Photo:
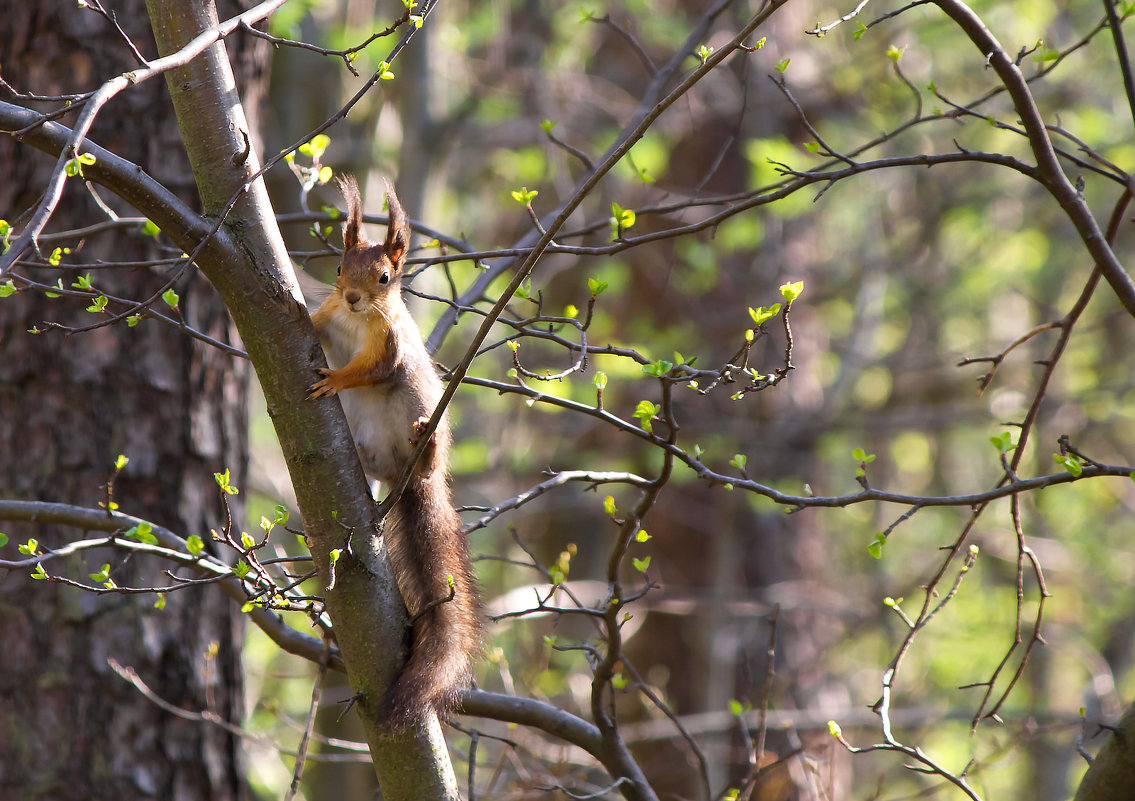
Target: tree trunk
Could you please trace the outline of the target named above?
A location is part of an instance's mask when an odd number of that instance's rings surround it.
[[[1096,756],[1077,791],[1074,801],[1121,801],[1135,797],[1135,704],[1131,704],[1114,727],[1107,741]]]
[[[0,754],[0,798],[236,799],[244,795],[239,743],[223,729],[172,717],[111,672],[110,659],[132,669],[163,699],[193,711],[209,710],[236,723],[243,714],[240,656],[242,619],[230,600],[211,586],[170,594],[159,611],[153,595],[95,595],[10,572],[0,578],[0,638],[7,644],[0,679]],[[98,321],[80,299],[22,292],[0,303],[0,496],[91,505],[104,500],[118,453],[131,459],[112,486],[119,509],[204,539],[226,519],[212,473],[228,469],[239,487],[245,476],[247,369],[243,363],[150,319],[131,329],[122,323],[70,337],[53,330],[35,337],[25,330],[49,321],[80,327]],[[0,17],[0,40],[5,41],[4,78],[18,90],[42,95],[90,89],[137,64],[108,21],[67,1],[16,4]],[[196,206],[192,175],[184,156],[172,107],[159,80],[134,87],[101,116],[91,139],[129,157]],[[98,237],[52,241],[41,248],[69,247],[60,269],[31,276],[68,287],[77,274],[66,269],[69,262],[144,260],[171,256],[137,229]],[[54,161],[4,137],[0,146],[6,177],[0,188],[0,215],[14,222],[35,203]],[[87,553],[48,565],[48,573],[82,579],[109,562],[111,577],[120,587],[166,585],[158,564],[117,552]],[[192,271],[175,286],[186,323],[222,341],[231,341],[231,322],[214,290]],[[93,285],[107,294],[142,299],[156,292],[168,278],[168,266],[91,270]],[[71,178],[48,232],[77,228],[107,219],[79,178]],[[117,21],[147,58],[155,55],[143,3],[129,0],[116,5]],[[15,545],[35,536],[45,549],[82,537],[82,531],[11,524],[5,558],[16,558]],[[104,197],[121,217],[137,216],[126,205]]]

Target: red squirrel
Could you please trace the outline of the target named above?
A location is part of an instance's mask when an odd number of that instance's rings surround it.
[[[384,244],[376,244],[361,237],[362,204],[357,182],[350,176],[339,180],[349,210],[344,231],[344,249],[335,288],[311,317],[331,367],[319,370],[322,378],[310,386],[310,399],[339,394],[366,475],[389,485],[402,470],[442,394],[442,384],[417,327],[401,297],[401,281],[410,238],[408,220],[391,185],[386,183],[390,219]],[[447,713],[454,708],[461,687],[469,681],[471,660],[479,648],[481,629],[480,606],[460,520],[451,502],[448,480],[448,454],[451,438],[447,416],[443,416],[415,467],[411,479],[386,520],[385,537],[396,579],[412,621],[409,656],[383,700],[380,715],[394,731],[418,725],[429,712]]]

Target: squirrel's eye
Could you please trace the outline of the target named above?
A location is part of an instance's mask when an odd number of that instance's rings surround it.
[[[337,275],[341,275],[342,269],[342,264],[340,263],[337,267]]]
[[[390,279],[389,272],[383,272],[379,279],[379,283],[383,285],[387,284]]]

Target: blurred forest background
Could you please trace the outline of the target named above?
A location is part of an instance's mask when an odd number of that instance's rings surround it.
[[[1059,331],[1040,331],[1008,352],[986,389],[976,392],[991,358],[1034,328],[1064,317],[1082,291],[1093,265],[1074,229],[1049,195],[1019,173],[984,162],[882,169],[811,187],[682,236],[664,236],[610,253],[546,255],[513,313],[584,317],[597,280],[608,286],[595,300],[586,342],[610,350],[559,382],[524,381],[540,393],[594,405],[597,372],[604,373],[603,406],[628,421],[642,399],[658,402],[658,384],[629,353],[709,369],[732,359],[754,325],[748,308],[783,302],[779,286],[804,282],[792,309],[793,371],[777,386],[733,400],[729,386],[704,395],[679,383],[673,390],[681,446],[718,473],[743,476],[791,495],[854,495],[860,468],[872,487],[915,496],[963,495],[994,488],[1006,473],[992,438],[1011,432],[1030,406]],[[959,797],[939,779],[908,771],[896,753],[850,754],[828,731],[833,719],[853,746],[878,742],[881,678],[908,630],[894,606],[915,608],[972,516],[969,506],[926,506],[889,529],[911,507],[877,502],[792,511],[758,494],[703,480],[681,463],[642,524],[651,537],[631,547],[659,587],[631,606],[624,647],[640,681],[668,707],[705,751],[714,789],[745,773],[745,728],[767,707],[769,761],[784,757],[782,780],[759,799]],[[457,362],[480,318],[468,313],[452,324],[440,299],[467,288],[493,259],[443,260],[458,240],[481,252],[510,248],[533,230],[532,216],[511,194],[524,188],[537,215],[553,210],[631,118],[654,77],[706,11],[704,0],[614,0],[610,3],[449,0],[440,4],[391,68],[394,73],[331,129],[321,163],[360,176],[368,213],[381,214],[381,176],[391,177],[411,218],[440,236],[418,232],[412,307],[443,366]],[[1131,539],[1135,486],[1125,478],[1094,478],[1022,495],[1020,540],[1006,498],[993,502],[964,539],[981,553],[949,602],[912,644],[890,702],[895,729],[991,799],[1068,799],[1087,767],[1076,743],[1094,750],[1096,721],[1112,721],[1135,693],[1135,550]],[[845,154],[875,140],[865,159],[968,150],[1031,158],[1011,103],[973,45],[933,5],[916,6],[867,29],[861,26],[904,4],[875,5],[821,36],[804,33],[853,11],[846,5],[793,0],[756,33],[764,47],[732,57],[668,110],[576,213],[557,243],[602,248],[612,241],[612,203],[637,213],[629,238],[695,223],[784,179],[776,163],[804,172],[828,161],[815,142]],[[1135,164],[1131,117],[1102,3],[1032,0],[978,5],[985,22],[1020,64],[1059,143],[1089,166],[1070,166],[1098,220],[1106,220],[1125,186],[1115,175]],[[454,400],[453,493],[467,520],[545,480],[544,470],[657,472],[660,450],[597,419],[469,382]],[[615,528],[604,503],[633,504],[632,489],[570,482],[469,534],[490,613],[530,608],[549,578],[527,562],[562,573],[586,603],[601,601]],[[1100,464],[1133,464],[1135,325],[1104,285],[1086,308],[1057,367],[1017,472],[1023,477],[1058,472],[1059,437]],[[582,651],[553,648],[595,636],[590,622],[542,612],[492,623],[479,687],[541,698],[587,716],[590,674]],[[293,741],[309,704],[314,665],[284,654],[249,625],[243,652],[245,725],[266,738],[249,742],[248,777],[258,798],[280,797],[292,776],[291,762],[265,743]],[[360,53],[352,76],[340,60],[285,46],[274,49],[259,122],[264,154],[275,154],[333,115],[387,54],[381,41]],[[483,730],[512,740],[476,739],[476,796],[487,798],[567,797],[549,786],[598,789],[607,783],[588,757],[520,728],[488,723]],[[624,734],[662,798],[698,798],[700,769],[688,744],[647,696],[631,687],[618,701]],[[292,0],[269,20],[272,35],[349,48],[402,13],[397,2]],[[340,200],[330,184],[306,190],[282,164],[266,176],[296,264],[332,282],[336,259],[311,231]],[[291,495],[270,424],[253,394],[245,518],[254,521]],[[360,797],[375,779],[367,764],[343,765],[340,756],[308,765],[305,797]],[[1021,543],[1044,568],[1043,640],[996,716],[973,725],[991,676],[996,700],[1006,689],[1033,634],[1042,595]],[[516,355],[529,371],[564,371],[576,357],[559,345],[526,336]],[[753,346],[748,365],[767,375],[784,363],[785,331],[775,318]],[[338,723],[346,679],[330,677],[319,729],[326,737],[351,738],[350,716]],[[475,379],[512,383],[513,353],[499,341],[472,364]],[[758,4],[728,3],[705,46],[719,48],[752,16]],[[472,752],[467,734],[450,729],[456,761]],[[1115,245],[1121,261],[1131,250],[1126,222]],[[884,530],[886,547],[868,550]]]

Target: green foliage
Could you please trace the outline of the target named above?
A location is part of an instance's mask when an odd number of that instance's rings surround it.
[[[96,164],[96,155],[89,153],[82,153],[68,161],[64,167],[64,172],[68,177],[83,176],[83,167]]]
[[[1081,477],[1083,470],[1083,464],[1074,455],[1066,455],[1054,452],[1053,456],[1054,462],[1062,466],[1070,474],[1074,477]]]
[[[652,421],[656,416],[659,410],[657,406],[651,402],[646,400],[641,400],[637,405],[632,417],[639,419],[641,427],[648,433],[652,433]]]
[[[672,370],[674,366],[673,362],[665,360],[658,360],[642,366],[642,372],[647,375],[659,378],[669,374]]]
[[[239,493],[239,489],[230,483],[230,472],[227,468],[222,472],[213,474],[216,483],[223,493],[230,495],[235,495]]]
[[[612,215],[609,220],[612,241],[621,237],[624,231],[634,226],[636,221],[636,216],[634,211],[629,209],[625,209],[615,202],[612,202],[611,207]]]
[[[153,528],[151,524],[146,522],[142,522],[123,531],[123,536],[148,545],[158,545],[157,537],[153,533]]]
[[[528,190],[526,186],[518,190],[512,190],[511,193],[512,198],[522,205],[528,206],[531,202],[538,194],[538,190]]]
[[[990,437],[990,441],[1000,454],[1006,454],[1015,449],[1016,445],[1012,440],[1012,433],[1007,431],[995,436]]]

